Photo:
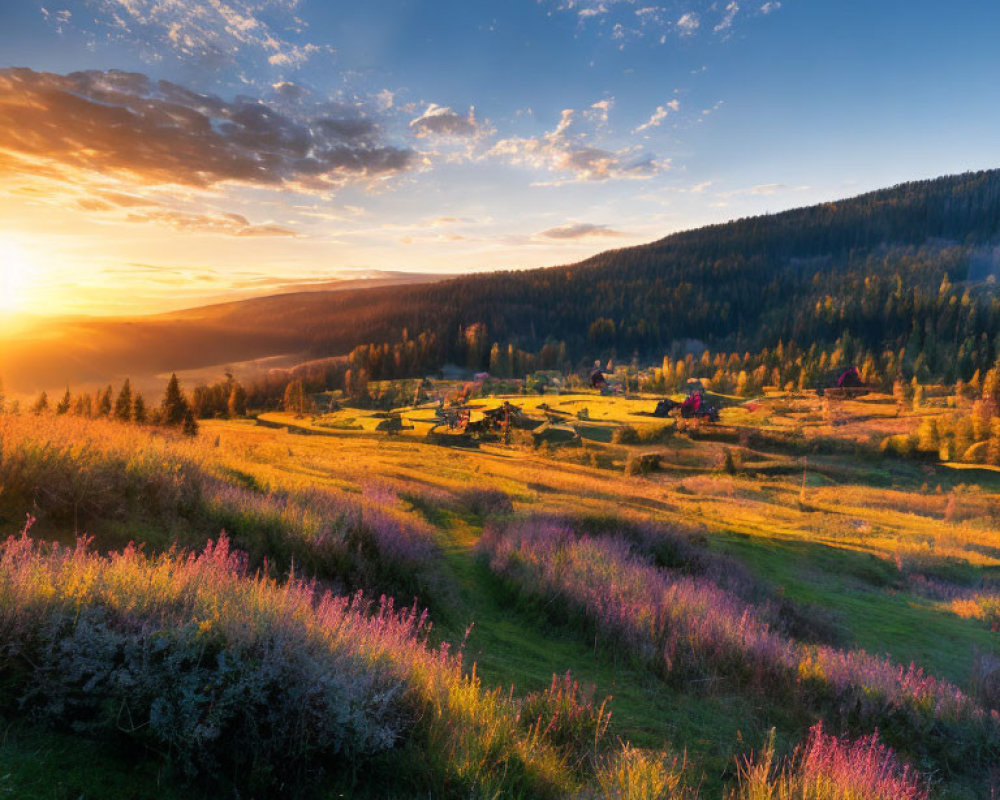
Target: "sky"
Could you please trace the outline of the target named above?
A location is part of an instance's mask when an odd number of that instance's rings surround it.
[[[0,4],[0,315],[151,313],[384,271],[418,271],[448,274],[571,263],[601,251],[655,240],[678,230],[840,198],[908,180],[998,166],[1000,118],[1000,2],[967,0],[949,4],[919,0],[422,0],[3,0]]]

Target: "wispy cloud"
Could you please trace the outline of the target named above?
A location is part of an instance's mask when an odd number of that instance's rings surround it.
[[[186,59],[197,59],[203,67],[214,68],[264,61],[277,68],[298,67],[318,53],[332,51],[329,47],[315,44],[304,38],[305,22],[294,14],[299,0],[90,0],[87,14],[82,17],[106,32],[110,38],[131,40],[136,43],[152,62],[170,54]],[[57,15],[45,13],[52,24],[66,24]]]
[[[734,20],[740,9],[739,5],[736,1],[728,3],[725,7],[725,12],[718,24],[714,26],[713,30],[718,33],[728,32],[732,27]]]
[[[251,224],[247,218],[242,215],[233,213],[211,214],[188,213],[171,210],[155,210],[131,213],[125,219],[130,222],[151,222],[167,225],[179,231],[195,233],[220,234],[234,236],[298,236],[296,232],[286,227],[272,223],[258,224]]]
[[[538,236],[553,239],[566,240],[593,237],[618,237],[626,235],[606,224],[578,223],[569,223],[548,229],[537,234]]]
[[[633,134],[643,132],[652,128],[657,127],[666,119],[670,112],[677,112],[680,107],[679,100],[674,99],[662,105],[658,106],[648,120],[634,129]]]
[[[649,37],[657,38],[664,45],[670,36],[689,38],[708,30],[722,38],[728,38],[732,33],[740,8],[737,0],[731,0],[727,3],[716,0],[688,0],[682,5],[678,2],[672,2],[668,6],[654,5],[639,5],[637,0],[539,0],[561,11],[575,14],[581,26],[589,26],[598,36],[607,35],[622,48],[629,42]],[[759,9],[760,14],[767,15],[779,9],[782,4],[777,0],[767,0]]]
[[[689,11],[683,14],[676,22],[676,27],[681,36],[692,36],[700,27],[700,18],[697,13]]]

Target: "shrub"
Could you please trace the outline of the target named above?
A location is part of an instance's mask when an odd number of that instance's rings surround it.
[[[640,454],[630,453],[626,461],[625,468],[625,473],[629,475],[645,475],[657,471],[660,467],[663,455],[655,453],[646,453]]]
[[[483,689],[475,672],[463,674],[460,653],[427,645],[428,618],[414,609],[397,611],[391,601],[319,594],[314,583],[294,579],[284,583],[248,571],[246,557],[230,550],[224,537],[197,555],[175,551],[149,557],[132,547],[103,558],[80,540],[74,548],[37,543],[24,534],[0,544],[0,711],[10,712],[17,701],[42,720],[112,742],[132,741],[161,753],[185,776],[226,781],[256,796],[305,795],[323,769],[347,785],[377,758],[391,797],[420,785],[431,796],[564,798],[577,784],[559,754],[577,748],[581,729],[593,723],[595,737],[606,727],[607,712],[590,704],[573,683],[559,683],[544,697],[533,701],[543,725],[523,725],[520,705],[505,691]]]
[[[639,444],[640,440],[639,434],[635,427],[625,424],[615,429],[612,435],[612,443],[628,445]]]
[[[280,586],[267,578],[247,576],[245,557],[231,551],[226,538],[210,544],[199,556],[171,553],[149,558],[132,548],[106,559],[89,551],[84,540],[73,549],[37,544],[25,536],[5,542],[0,556],[3,650],[2,675],[19,690],[21,704],[45,720],[94,735],[131,738],[165,753],[187,776],[242,776],[237,781],[257,788],[300,778],[318,766],[362,758],[392,746],[412,723],[417,711],[404,695],[405,681],[383,653],[400,648],[431,655],[422,641],[424,620],[412,611],[396,612],[388,602],[374,612],[363,598],[316,597],[313,585],[296,581]]]
[[[467,488],[456,493],[457,506],[459,510],[481,517],[498,516],[504,516],[513,513],[513,504],[509,496],[501,490],[490,488]]]

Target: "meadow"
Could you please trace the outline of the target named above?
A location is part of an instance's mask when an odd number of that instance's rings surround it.
[[[20,797],[479,797],[775,799],[993,798],[1000,789],[1000,473],[986,466],[898,456],[881,444],[954,412],[954,403],[903,409],[879,395],[834,403],[808,395],[777,394],[723,409],[719,425],[652,418],[652,396],[612,397],[581,393],[509,398],[529,414],[562,416],[580,435],[563,445],[518,432],[510,444],[453,442],[431,437],[433,408],[401,409],[402,431],[385,433],[385,416],[352,407],[308,416],[272,412],[253,420],[205,420],[195,438],[160,429],[47,414],[0,414],[0,630],[1,791]],[[499,399],[472,400],[474,419]]]

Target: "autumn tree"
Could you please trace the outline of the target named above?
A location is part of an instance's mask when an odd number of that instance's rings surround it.
[[[230,417],[244,417],[247,413],[247,393],[244,387],[238,382],[233,382],[227,403],[227,409]]]
[[[284,404],[285,411],[294,413],[298,416],[304,415],[308,409],[308,401],[302,380],[295,380],[288,384],[285,391],[283,404]]]

